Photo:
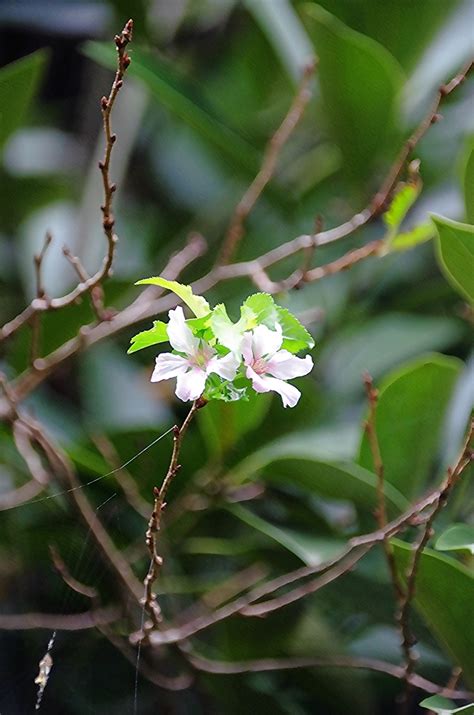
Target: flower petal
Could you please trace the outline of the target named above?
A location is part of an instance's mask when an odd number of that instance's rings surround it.
[[[241,347],[241,351],[243,356],[245,365],[251,365],[254,361],[254,357],[252,347],[253,340],[253,336],[251,332],[244,333]]]
[[[191,330],[186,324],[183,310],[180,306],[175,309],[169,311],[169,322],[167,327],[167,331],[170,343],[175,350],[190,355],[194,355],[199,346],[199,339],[194,336]]]
[[[209,362],[207,366],[207,374],[215,373],[226,380],[233,380],[235,376],[240,363],[240,362],[233,353],[229,353],[229,354],[221,358],[214,356]]]
[[[289,379],[302,376],[307,374],[313,369],[313,361],[311,356],[307,355],[303,358],[296,357],[287,350],[280,350],[267,362],[265,372],[279,379]]]
[[[177,379],[176,394],[178,398],[184,401],[195,400],[203,394],[207,375],[205,371],[199,368],[193,368],[187,372],[179,374]]]
[[[170,353],[161,353],[156,359],[155,368],[151,378],[151,382],[157,382],[175,377],[186,371],[189,365],[188,361],[181,356]]]
[[[299,400],[301,394],[299,390],[292,385],[288,384],[282,380],[264,375],[259,375],[249,368],[247,370],[247,375],[252,381],[252,385],[255,391],[260,393],[272,391],[277,392],[281,396],[284,407],[294,407]]]
[[[265,356],[271,357],[280,349],[283,339],[281,326],[276,323],[275,330],[271,330],[264,325],[259,325],[253,330],[252,341],[252,350],[255,361]]]

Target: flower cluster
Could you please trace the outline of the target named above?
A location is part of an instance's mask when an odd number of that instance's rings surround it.
[[[286,380],[309,374],[314,364],[309,354],[303,358],[295,356],[296,352],[313,347],[314,343],[308,332],[291,313],[275,304],[271,295],[261,293],[250,296],[241,307],[241,317],[237,323],[231,322],[223,303],[212,309],[203,297],[194,295],[190,287],[160,278],[149,278],[138,283],[159,285],[175,292],[188,306],[196,317],[187,320],[181,306],[169,311],[169,323],[156,321],[151,329],[138,334],[132,340],[129,353],[168,340],[174,351],[158,354],[151,379],[152,383],[176,377],[176,394],[182,401],[195,400],[199,397],[229,401],[246,398],[249,386],[258,393],[275,392],[281,396],[284,407],[297,405],[301,392]]]

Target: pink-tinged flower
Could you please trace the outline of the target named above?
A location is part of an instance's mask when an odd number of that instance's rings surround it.
[[[302,393],[292,385],[287,384],[285,380],[308,374],[313,367],[312,358],[308,355],[304,358],[298,358],[286,350],[280,350],[283,340],[281,325],[277,324],[275,332],[260,324],[251,332],[246,332],[243,337],[242,350],[247,377],[252,380],[252,384],[255,391],[260,393],[274,391],[280,394],[284,407],[295,407]]]
[[[175,309],[169,311],[169,322],[167,328],[168,337],[171,345],[177,352],[184,354],[162,353],[156,359],[156,364],[151,379],[152,383],[177,377],[176,394],[183,401],[195,400],[202,395],[208,374],[214,373],[226,380],[234,380],[239,363],[234,355],[230,353],[223,357],[218,357],[215,351],[211,346],[194,336],[190,328],[186,325],[184,313],[180,306]]]

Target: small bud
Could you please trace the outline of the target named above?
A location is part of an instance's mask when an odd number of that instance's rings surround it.
[[[123,82],[122,80],[118,80],[116,85],[117,89],[121,89],[122,85],[123,87]]]
[[[112,134],[110,138],[110,141],[112,144],[115,143],[116,139],[117,139],[117,135],[116,134]]]
[[[116,191],[117,187],[118,186],[114,183],[113,182],[110,186],[110,192],[112,193]]]
[[[109,230],[113,228],[114,224],[115,223],[113,218],[111,217],[106,217],[103,222],[103,226],[105,230]]]
[[[124,69],[127,69],[129,66],[131,62],[131,59],[129,55],[127,54],[125,54],[123,58],[122,62]]]
[[[103,96],[100,101],[102,110],[104,110],[105,111],[108,107],[109,102],[108,101],[107,97]]]
[[[98,161],[98,166],[100,170],[103,170],[105,167],[104,162],[101,160]]]

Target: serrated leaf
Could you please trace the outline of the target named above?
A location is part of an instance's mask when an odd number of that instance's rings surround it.
[[[259,324],[263,324],[270,328],[274,328],[277,320],[277,307],[271,295],[267,293],[257,293],[248,297],[244,302],[241,309],[242,317],[246,316],[248,321],[245,329],[250,330]]]
[[[131,338],[131,344],[127,352],[129,354],[136,352],[147,347],[167,341],[168,341],[167,326],[163,321],[154,321],[152,329],[140,332]]]
[[[383,219],[386,225],[393,231],[397,231],[411,207],[414,203],[419,195],[421,187],[420,182],[409,182],[400,186],[396,192],[387,211],[383,214]]]
[[[245,327],[240,319],[237,324],[232,322],[228,315],[224,304],[218,304],[212,312],[210,319],[210,325],[214,335],[220,344],[232,351],[238,351],[242,341],[242,337]]]
[[[429,710],[430,710],[438,715],[449,715],[457,713],[461,713],[463,715],[474,715],[474,703],[464,706],[459,707],[449,700],[439,695],[435,695],[420,701],[420,706]]]
[[[428,223],[422,223],[408,231],[400,233],[393,238],[390,242],[389,249],[391,251],[404,251],[412,248],[431,239],[435,236],[435,230],[432,224]]]
[[[444,531],[438,538],[435,544],[435,548],[440,551],[451,551],[466,550],[474,555],[474,526],[466,524],[453,524]]]
[[[39,86],[46,65],[47,51],[39,50],[2,68],[0,72],[0,151],[8,138],[23,122],[31,102]]]
[[[439,265],[446,278],[460,294],[472,303],[474,302],[474,226],[447,219],[440,216],[431,216],[438,234],[437,249],[437,257]]]
[[[303,325],[298,320],[295,316],[286,309],[276,305],[278,319],[283,331],[283,338],[282,349],[285,349],[292,353],[296,353],[304,349],[309,349],[313,348],[315,344],[313,338]]]
[[[160,277],[150,277],[152,278],[142,279],[136,282],[136,285],[156,285],[164,288],[176,294],[191,310],[197,318],[206,317],[211,310],[209,303],[201,296],[197,296],[193,293],[192,288],[188,285],[181,284],[175,281],[171,281]]]

